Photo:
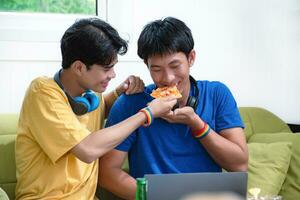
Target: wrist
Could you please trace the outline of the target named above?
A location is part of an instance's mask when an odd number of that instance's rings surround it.
[[[204,124],[200,129],[196,129],[192,130],[192,134],[195,138],[200,139],[201,139],[208,135],[210,131],[211,130],[209,125],[207,123],[203,122]]]
[[[202,129],[205,125],[205,123],[196,113],[192,119],[191,120],[191,124],[190,122],[189,126],[193,133],[194,130],[195,131]]]
[[[146,108],[141,109],[139,112],[143,113],[146,117],[146,122],[142,125],[145,127],[150,126],[154,119],[154,117],[152,113],[152,112],[149,107],[144,107]]]

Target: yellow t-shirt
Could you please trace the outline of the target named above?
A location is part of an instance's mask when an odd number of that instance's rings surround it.
[[[97,184],[98,170],[98,160],[88,164],[81,161],[68,151],[76,145],[92,132],[103,127],[105,107],[103,96],[101,95],[101,102],[99,107],[95,110],[82,116],[76,116],[72,110],[65,94],[59,86],[54,82],[53,78],[41,77],[32,81],[32,82],[26,93],[20,115],[16,141],[16,156],[17,176],[16,199],[39,199],[90,200],[94,198]]]

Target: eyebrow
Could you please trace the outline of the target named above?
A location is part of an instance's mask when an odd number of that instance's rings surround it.
[[[178,64],[181,62],[177,59],[174,60],[167,64],[169,65]],[[150,65],[151,69],[153,67],[158,67],[158,68],[161,66],[157,65]]]

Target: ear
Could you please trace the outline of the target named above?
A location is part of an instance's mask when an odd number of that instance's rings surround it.
[[[189,66],[192,67],[195,61],[196,55],[196,53],[194,49],[192,49],[188,56],[188,58]]]
[[[71,67],[70,67],[73,72],[80,76],[83,72],[87,70],[86,66],[82,61],[78,60],[74,61],[71,65]]]

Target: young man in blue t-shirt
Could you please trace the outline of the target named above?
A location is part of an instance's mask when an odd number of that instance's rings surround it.
[[[123,142],[101,159],[100,164],[101,172],[99,176],[100,185],[124,199],[134,199],[136,185],[135,178],[142,177],[146,174],[201,172],[220,172],[222,168],[231,171],[246,171],[248,156],[247,147],[242,123],[235,100],[228,88],[220,82],[196,81],[190,76],[190,70],[195,60],[194,42],[190,29],[181,21],[171,17],[160,20],[156,20],[145,26],[138,40],[138,55],[143,59],[149,70],[154,84],[147,87],[143,93],[129,96],[123,95],[115,102],[107,121],[107,126],[111,126],[125,119],[138,111],[153,99],[149,94],[156,88],[176,85],[182,96],[178,101],[178,107],[172,112],[163,118],[155,119],[149,127],[140,127]],[[123,163],[128,154],[129,161],[129,174],[121,169]]]

